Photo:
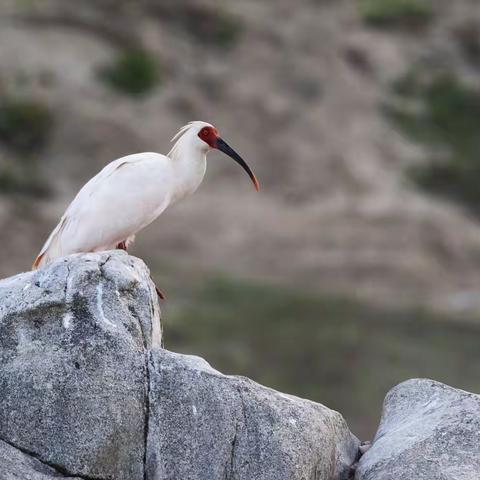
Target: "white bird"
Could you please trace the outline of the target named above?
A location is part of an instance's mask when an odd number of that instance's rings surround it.
[[[120,158],[110,163],[82,187],[61,218],[58,224],[48,238],[33,264],[34,270],[51,262],[56,258],[75,253],[104,251],[118,248],[127,249],[137,233],[152,222],[169,206],[194,193],[202,181],[206,170],[206,155],[210,149],[218,149],[231,157],[245,169],[258,191],[259,183],[250,168],[238,154],[220,137],[216,128],[208,123],[195,120],[182,128],[171,140],[176,142],[170,152],[166,155],[151,152],[134,154]]]

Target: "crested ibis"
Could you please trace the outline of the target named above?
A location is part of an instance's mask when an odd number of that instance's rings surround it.
[[[130,155],[118,159],[110,163],[82,187],[61,218],[58,224],[51,233],[34,262],[33,267],[35,269],[47,264],[59,257],[74,253],[103,251],[120,248],[126,250],[138,232],[155,220],[169,206],[194,193],[202,181],[206,170],[206,156],[209,150],[217,149],[229,156],[244,168],[258,192],[259,184],[253,172],[244,160],[219,136],[218,131],[214,126],[206,122],[194,121],[183,127],[172,139],[176,143],[167,155],[149,152]]]

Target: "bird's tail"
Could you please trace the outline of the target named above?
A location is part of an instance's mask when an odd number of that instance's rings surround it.
[[[46,252],[39,254],[35,259],[35,260],[32,266],[32,270],[35,270],[41,267],[43,262],[44,257]]]
[[[32,270],[38,269],[50,263],[55,259],[61,256],[61,255],[55,245],[45,245],[42,250],[35,259],[35,260],[32,266]]]
[[[46,265],[56,258],[62,255],[61,242],[61,233],[65,225],[66,219],[64,216],[56,227],[52,232],[42,248],[42,249],[36,258],[32,266],[33,271],[34,270]]]

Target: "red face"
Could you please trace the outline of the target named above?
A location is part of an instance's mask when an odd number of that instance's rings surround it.
[[[213,127],[208,126],[203,128],[202,128],[198,134],[199,138],[205,142],[212,148],[216,148],[217,144],[217,140],[219,136],[218,134],[218,130],[217,129]]]
[[[257,191],[259,190],[259,183],[254,174],[244,160],[219,136],[217,129],[211,126],[207,126],[202,128],[198,134],[198,137],[206,143],[212,148],[216,149],[224,153],[229,156],[240,165],[246,171],[253,183]]]

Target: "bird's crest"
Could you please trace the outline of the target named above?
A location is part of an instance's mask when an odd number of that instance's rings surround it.
[[[171,140],[171,142],[173,142],[177,140],[188,130],[196,123],[198,123],[196,121],[192,121],[187,124],[181,127],[177,133],[175,134]]]
[[[171,140],[171,142],[175,142],[175,143],[170,151],[167,156],[171,158],[174,158],[177,151],[180,143],[183,137],[191,128],[203,126],[210,126],[210,124],[202,121],[192,121],[187,124],[181,127]]]

